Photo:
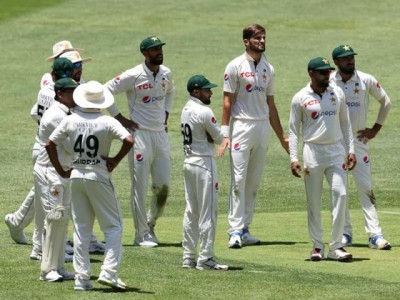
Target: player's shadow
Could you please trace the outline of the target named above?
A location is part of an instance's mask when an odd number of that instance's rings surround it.
[[[365,261],[369,261],[371,259],[369,258],[362,258],[358,257],[356,258],[352,258],[352,260],[348,261],[339,262],[339,261],[331,259],[328,259],[326,258],[320,261],[312,261],[314,263],[328,262],[331,263],[353,263]],[[311,261],[309,258],[307,259],[304,260],[307,261],[311,262]]]
[[[285,241],[263,241],[258,245],[265,246],[282,245],[291,245],[302,244],[306,244],[309,242],[303,242]],[[258,246],[256,245],[255,245],[253,246]]]
[[[158,246],[154,248],[172,247],[182,248],[180,247],[182,247],[182,243],[180,242],[176,243],[158,243]],[[141,248],[140,246],[131,244],[124,244],[123,247],[136,247]]]

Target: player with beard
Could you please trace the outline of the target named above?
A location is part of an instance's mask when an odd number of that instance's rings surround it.
[[[243,29],[243,40],[245,48],[245,53],[231,61],[226,68],[224,77],[222,119],[222,124],[221,128],[224,138],[218,150],[218,156],[222,156],[226,148],[230,148],[231,170],[232,178],[229,202],[229,212],[228,219],[230,226],[228,247],[233,248],[240,248],[244,245],[251,245],[260,244],[260,240],[250,234],[249,227],[253,219],[255,202],[264,169],[269,141],[270,127],[274,130],[284,149],[288,152],[288,140],[285,138],[274,99],[274,69],[265,56],[265,29],[256,23]]]
[[[354,137],[357,137],[354,142],[355,146],[355,152],[358,163],[352,173],[355,181],[361,204],[364,213],[365,227],[366,232],[369,238],[369,247],[373,249],[387,250],[391,250],[391,244],[384,238],[379,222],[376,206],[376,200],[372,189],[371,176],[371,166],[368,142],[376,136],[382,127],[391,107],[391,100],[379,83],[373,76],[355,69],[355,53],[352,47],[348,45],[340,45],[333,50],[332,55],[335,64],[338,68],[338,71],[331,74],[331,80],[337,84],[343,91],[345,95]],[[372,128],[367,128],[367,119],[369,104],[369,95],[376,99],[380,104],[377,118]],[[349,210],[347,206],[343,238],[342,243],[348,246],[352,246],[352,229]]]
[[[169,192],[171,176],[171,168],[170,149],[167,132],[167,123],[169,111],[174,97],[174,85],[170,69],[163,65],[163,43],[156,35],[144,39],[140,45],[140,50],[145,59],[143,63],[127,70],[105,84],[113,95],[125,92],[127,96],[130,118],[123,117],[115,103],[107,110],[126,127],[134,131],[135,144],[128,156],[132,184],[131,189],[131,205],[135,228],[135,235],[134,244],[143,247],[154,247],[158,246],[158,240],[154,233],[156,222],[163,212]],[[146,216],[146,203],[149,175],[152,177],[152,197],[149,210]]]
[[[313,244],[310,261],[318,261],[324,258],[324,247],[321,214],[322,203],[321,199],[324,175],[329,184],[332,227],[329,248],[328,258],[340,261],[348,261],[352,260],[352,255],[345,250],[341,242],[342,238],[345,214],[345,209],[348,200],[347,187],[347,175],[346,164],[351,171],[356,163],[354,152],[353,137],[344,95],[342,91],[334,84],[330,85],[329,80],[330,73],[334,68],[330,66],[329,61],[322,57],[317,57],[309,61],[308,68],[308,73],[312,81],[292,98],[289,126],[289,138],[291,169],[294,176],[299,177],[302,169],[299,162],[298,151],[300,138],[303,139],[304,178],[306,191],[308,218],[308,231]]]

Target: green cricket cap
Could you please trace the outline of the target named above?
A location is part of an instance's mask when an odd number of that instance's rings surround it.
[[[335,70],[335,68],[331,66],[329,62],[326,58],[322,57],[317,57],[312,59],[311,59],[308,64],[308,71],[313,70]]]
[[[150,36],[152,37],[148,37],[143,40],[140,45],[140,51],[142,52],[150,48],[156,47],[158,46],[162,46],[166,44],[160,40],[157,36]]]
[[[54,86],[54,89],[55,91],[67,89],[74,89],[78,87],[79,85],[76,81],[71,78],[63,78],[58,80],[57,80]]]
[[[348,45],[340,45],[334,49],[332,53],[332,58],[335,59],[342,57],[352,56],[353,55],[357,55],[357,53],[355,53],[352,47]]]
[[[190,93],[191,92],[195,89],[205,89],[217,87],[217,85],[210,82],[205,76],[201,75],[195,75],[189,78],[187,85],[187,89]]]
[[[65,58],[57,58],[53,63],[52,68],[57,78],[67,78],[72,77],[73,71],[74,68],[72,63],[69,59]]]

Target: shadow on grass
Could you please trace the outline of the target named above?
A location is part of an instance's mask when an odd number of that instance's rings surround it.
[[[182,243],[180,242],[176,243],[159,243],[157,247],[154,248],[158,248],[175,247],[180,248],[182,247]],[[130,244],[124,244],[123,247],[135,247],[142,248],[140,247],[141,246]],[[141,247],[143,248],[147,248],[145,247]]]
[[[339,263],[351,263],[364,261],[368,261],[371,259],[369,258],[352,258],[352,260],[348,261],[341,261],[330,259],[324,258],[326,259],[324,259],[320,261],[312,261],[314,263],[326,262]],[[311,261],[309,258],[307,259],[304,260],[307,261],[311,262]]]
[[[258,245],[268,246],[277,245],[289,245],[304,244],[308,244],[308,242],[302,242],[286,241],[265,241],[267,242],[262,242]]]
[[[105,287],[103,288],[94,288],[90,291],[94,291],[106,293],[130,293],[147,294],[154,295],[155,293],[156,292],[148,291],[143,291],[139,288],[129,287],[124,291],[116,290],[109,287]]]

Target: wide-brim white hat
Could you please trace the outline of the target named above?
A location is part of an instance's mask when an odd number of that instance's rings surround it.
[[[53,47],[53,55],[47,58],[46,60],[50,62],[51,61],[52,61],[63,53],[67,51],[71,51],[73,50],[81,52],[83,52],[83,49],[73,47],[70,41],[65,40],[63,41],[57,42]]]
[[[79,106],[83,108],[93,108],[104,109],[110,107],[114,102],[114,97],[108,89],[103,86],[103,85],[96,81],[90,81],[80,85],[74,90],[73,97],[75,103]]]
[[[91,57],[87,58],[82,58],[79,52],[74,50],[72,51],[68,51],[63,53],[60,57],[63,57],[69,59],[72,63],[81,62],[91,62],[92,60],[92,58]]]

